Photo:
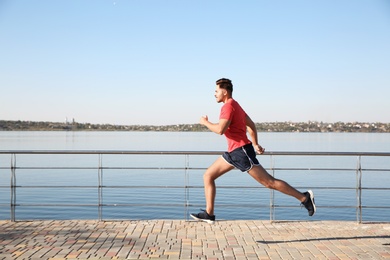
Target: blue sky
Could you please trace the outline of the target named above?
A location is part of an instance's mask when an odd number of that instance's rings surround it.
[[[73,118],[78,122],[103,123],[128,125],[137,124],[167,125],[172,124],[197,123],[202,115],[208,115],[211,122],[217,122],[221,104],[216,103],[214,97],[215,81],[224,76],[233,80],[234,96],[255,122],[294,121],[321,121],[328,122],[347,121],[390,122],[390,2],[386,0],[270,1],[239,1],[81,0],[36,1],[24,0],[0,0],[0,120],[64,121]]]

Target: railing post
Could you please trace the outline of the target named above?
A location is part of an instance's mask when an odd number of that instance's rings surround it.
[[[11,179],[10,188],[11,192],[10,211],[10,217],[12,222],[14,222],[16,218],[15,216],[16,198],[16,154],[11,154]]]
[[[274,191],[272,188],[270,191],[270,220],[272,223],[275,219],[275,213],[274,196]],[[270,155],[271,164],[270,168],[271,174],[274,178],[275,173],[274,164],[274,159],[273,155]]]
[[[102,207],[103,193],[102,189],[103,183],[103,178],[102,159],[102,154],[99,154],[98,157],[98,217],[99,221],[102,221]]]
[[[189,154],[185,154],[185,179],[184,188],[185,195],[184,193],[185,199],[185,203],[184,218],[187,222],[189,219],[189,182],[189,175],[188,171],[189,167]]]
[[[362,223],[362,174],[361,161],[361,157],[359,154],[357,162],[356,177],[357,182],[356,187],[357,205],[356,213],[357,221],[358,223]]]

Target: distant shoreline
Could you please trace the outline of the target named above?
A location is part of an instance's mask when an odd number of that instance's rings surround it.
[[[207,128],[199,124],[183,124],[158,126],[152,125],[122,125],[102,124],[80,123],[74,121],[70,122],[15,121],[5,120],[0,120],[0,131],[160,131],[183,132],[204,132],[209,131]],[[256,123],[256,125],[258,132],[352,132],[375,133],[390,133],[390,123],[368,122],[343,122],[329,123],[313,121],[309,121],[307,122],[270,122]]]

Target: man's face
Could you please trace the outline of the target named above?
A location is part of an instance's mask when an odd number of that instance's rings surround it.
[[[227,91],[226,90],[219,87],[219,85],[216,85],[215,96],[216,100],[218,103],[223,102],[226,96]]]

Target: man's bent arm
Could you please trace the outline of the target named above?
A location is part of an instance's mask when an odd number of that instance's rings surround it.
[[[257,130],[255,124],[247,114],[246,119],[246,123],[247,129],[252,141],[253,145],[258,145],[258,141]]]
[[[264,153],[264,151],[265,149],[261,147],[262,146],[258,144],[258,140],[257,131],[255,124],[247,114],[246,119],[247,130],[249,134],[252,141],[252,143],[257,153],[260,154]]]
[[[209,122],[207,116],[203,117],[202,117],[200,121],[200,124],[204,125],[211,131],[217,134],[222,135],[225,133],[228,128],[230,124],[230,121],[226,119],[220,119],[218,123],[216,124]]]

